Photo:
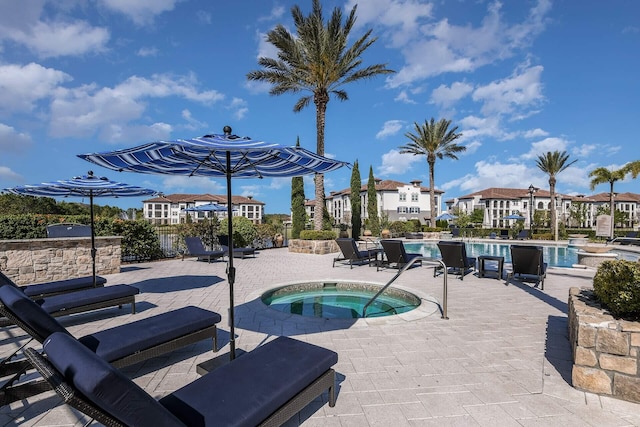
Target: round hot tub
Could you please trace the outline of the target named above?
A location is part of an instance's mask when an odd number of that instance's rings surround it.
[[[281,312],[316,318],[349,319],[390,316],[408,312],[420,306],[422,300],[412,293],[398,288],[389,288],[375,299],[366,309],[366,316],[362,316],[364,308],[382,287],[371,283],[335,282],[323,281],[292,284],[272,289],[262,294],[261,298],[262,302],[271,308]]]

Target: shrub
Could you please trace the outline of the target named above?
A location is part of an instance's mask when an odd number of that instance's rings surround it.
[[[122,236],[122,240],[121,244],[122,250],[122,258],[127,258],[132,257],[139,261],[144,260],[153,260],[163,258],[163,254],[158,237],[155,230],[151,224],[143,220],[129,221],[117,220],[112,220],[110,234]]]
[[[257,237],[257,233],[256,228],[252,221],[245,217],[237,216],[232,218],[233,232],[232,240],[235,246],[239,247],[250,246]],[[224,218],[220,223],[220,234],[224,235],[228,235],[228,219]]]
[[[300,234],[300,240],[333,240],[337,238],[335,231],[321,230],[303,230]]]
[[[599,267],[594,277],[593,283],[595,295],[605,308],[609,310],[613,316],[633,320],[640,319],[640,263],[623,260],[614,260],[612,261],[604,261]]]

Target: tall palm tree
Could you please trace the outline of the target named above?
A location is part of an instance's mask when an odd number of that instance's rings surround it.
[[[325,144],[324,139],[326,110],[331,94],[341,101],[349,100],[343,85],[383,74],[390,74],[395,72],[386,68],[386,64],[378,64],[362,67],[361,55],[376,41],[377,37],[370,37],[372,30],[366,31],[364,35],[354,41],[351,46],[347,46],[349,35],[356,20],[356,5],[342,25],[342,10],[336,6],[326,26],[320,0],[312,0],[312,12],[305,17],[298,6],[292,7],[291,11],[296,29],[296,35],[291,34],[283,25],[279,24],[267,34],[267,41],[278,49],[278,59],[262,57],[257,62],[263,68],[246,74],[249,80],[261,81],[271,83],[270,95],[280,95],[288,93],[310,92],[301,97],[294,106],[294,112],[299,112],[313,101],[316,109],[317,154],[324,155]],[[315,194],[314,227],[317,231],[322,228],[324,189],[324,176],[318,173],[315,177]]]
[[[430,210],[430,223],[433,227],[435,223],[436,212],[435,197],[435,183],[434,178],[435,164],[437,159],[449,158],[457,160],[456,153],[462,152],[466,150],[465,146],[458,145],[454,141],[463,135],[460,133],[456,133],[458,127],[450,128],[451,120],[441,119],[436,123],[434,118],[431,118],[430,122],[425,120],[425,124],[419,125],[416,121],[414,124],[415,130],[415,134],[409,132],[404,135],[412,141],[400,147],[400,153],[410,153],[414,155],[426,155],[429,170]]]
[[[556,231],[557,223],[556,208],[555,197],[556,175],[563,171],[576,162],[578,160],[574,160],[568,163],[569,155],[564,151],[561,152],[557,150],[553,152],[547,152],[544,154],[538,156],[536,163],[540,170],[549,175],[549,180],[551,204],[551,229]]]
[[[591,177],[590,188],[593,191],[597,185],[604,183],[610,183],[610,214],[611,218],[610,239],[614,239],[614,215],[615,211],[614,206],[614,183],[624,179],[628,171],[625,167],[616,170],[612,170],[604,167],[599,167],[590,172],[589,177]]]
[[[640,176],[640,160],[636,160],[638,161],[633,161],[626,164],[624,167],[625,170],[632,175],[632,178],[636,179],[639,174]]]

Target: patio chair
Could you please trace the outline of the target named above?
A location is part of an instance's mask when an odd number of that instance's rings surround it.
[[[382,246],[384,254],[384,259],[378,263],[378,270],[383,267],[397,268],[399,269],[410,262],[415,258],[422,257],[422,254],[418,253],[407,253],[403,243],[401,240],[387,239],[382,239],[380,242]],[[416,261],[415,265],[422,265],[422,261]]]
[[[197,257],[198,260],[206,260],[210,263],[212,259],[216,259],[224,257],[226,253],[224,250],[206,250],[204,246],[200,237],[185,237],[185,243],[187,247],[190,256],[191,255]]]
[[[613,240],[618,242],[622,245],[636,245],[640,244],[640,240],[638,237],[638,232],[636,231],[628,231],[624,237],[621,237]]]
[[[216,324],[222,320],[218,313],[191,306],[182,308],[178,309],[104,330],[78,338],[78,342],[101,358],[117,367],[124,367],[183,347],[209,338],[213,339],[213,352],[217,351],[217,333]],[[58,332],[71,336],[69,332],[54,318],[33,301],[17,290],[9,286],[1,286],[0,291],[0,312],[27,333],[31,338],[41,343],[53,333]],[[13,360],[18,352],[29,343],[30,339],[0,362],[0,372],[2,377],[13,375],[3,386],[0,392],[0,406],[34,395],[49,389],[42,383],[31,381],[25,384],[16,383],[28,367],[23,360]]]
[[[437,244],[441,254],[442,260],[446,267],[448,273],[459,274],[462,281],[465,275],[476,269],[476,258],[467,256],[465,244],[463,242],[441,241]],[[445,272],[442,266],[438,266],[434,268],[434,278],[439,273]]]
[[[91,225],[68,223],[61,223],[59,224],[51,224],[46,226],[47,238],[54,238],[77,237],[91,237]]]
[[[253,350],[157,400],[130,379],[64,333],[53,333],[43,345],[46,358],[31,349],[26,349],[25,354],[29,361],[62,398],[65,403],[104,425],[117,426],[280,426],[294,415],[328,391],[329,406],[335,406],[335,372],[332,366],[338,361],[338,355],[330,350],[287,337],[279,337]]]
[[[508,239],[510,238],[509,234],[509,230],[507,229],[501,229],[500,232],[500,239]]]
[[[236,247],[234,244],[233,251],[234,258],[240,258],[244,259],[246,257],[250,255],[255,258],[255,248],[249,247]],[[228,236],[224,235],[219,235],[218,239],[226,255],[228,256],[229,248],[229,240]]]
[[[380,253],[382,249],[370,249],[361,251],[358,247],[355,238],[337,238],[336,241],[342,253],[342,257],[337,257],[333,259],[333,268],[337,262],[347,261],[352,269],[354,264],[359,264],[368,263],[370,266],[377,261],[377,257]]]
[[[456,227],[455,228],[451,228],[452,238],[457,238],[461,237],[460,232],[461,231],[460,228]]]
[[[524,230],[520,230],[516,237],[517,240],[526,240],[531,239],[531,236],[529,230],[523,229]]]
[[[546,276],[547,263],[544,262],[543,255],[543,250],[541,246],[511,245],[510,249],[512,265],[512,270],[507,276],[507,285],[509,280],[516,277],[522,281],[535,282],[535,288],[539,285],[542,290],[544,289],[544,280]]]
[[[93,276],[75,278],[21,286],[18,285],[2,272],[0,272],[0,285],[10,285],[19,288],[28,296],[33,299],[37,299],[80,290],[94,288],[93,281]],[[107,281],[104,277],[96,276],[96,287],[102,287]]]

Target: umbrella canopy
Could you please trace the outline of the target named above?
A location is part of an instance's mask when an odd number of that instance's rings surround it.
[[[502,219],[509,220],[523,220],[526,218],[522,216],[517,214],[512,214],[504,217],[502,217]]]
[[[233,265],[233,235],[231,194],[231,178],[293,177],[309,174],[329,172],[349,164],[321,156],[300,147],[287,146],[234,135],[230,127],[225,125],[223,134],[211,134],[199,138],[152,142],[128,149],[102,153],[81,154],[81,158],[113,170],[144,173],[212,177],[226,177],[229,246],[228,277],[230,296],[229,320],[230,328],[230,359],[235,359],[235,349],[233,288],[235,280],[235,269]]]
[[[74,177],[69,180],[62,180],[22,186],[5,189],[6,191],[17,194],[35,196],[58,197],[67,197],[72,196],[89,198],[90,206],[91,230],[91,248],[93,283],[96,286],[96,262],[95,233],[93,199],[96,197],[127,197],[146,196],[158,194],[155,190],[148,189],[119,182],[111,181],[105,177],[96,177],[91,170],[87,175]]]
[[[217,212],[226,211],[227,207],[222,205],[211,203],[206,204],[187,208],[186,207],[185,211],[194,212]]]
[[[440,215],[435,218],[437,220],[448,220],[457,219],[457,216],[451,214],[447,212],[444,213]]]

